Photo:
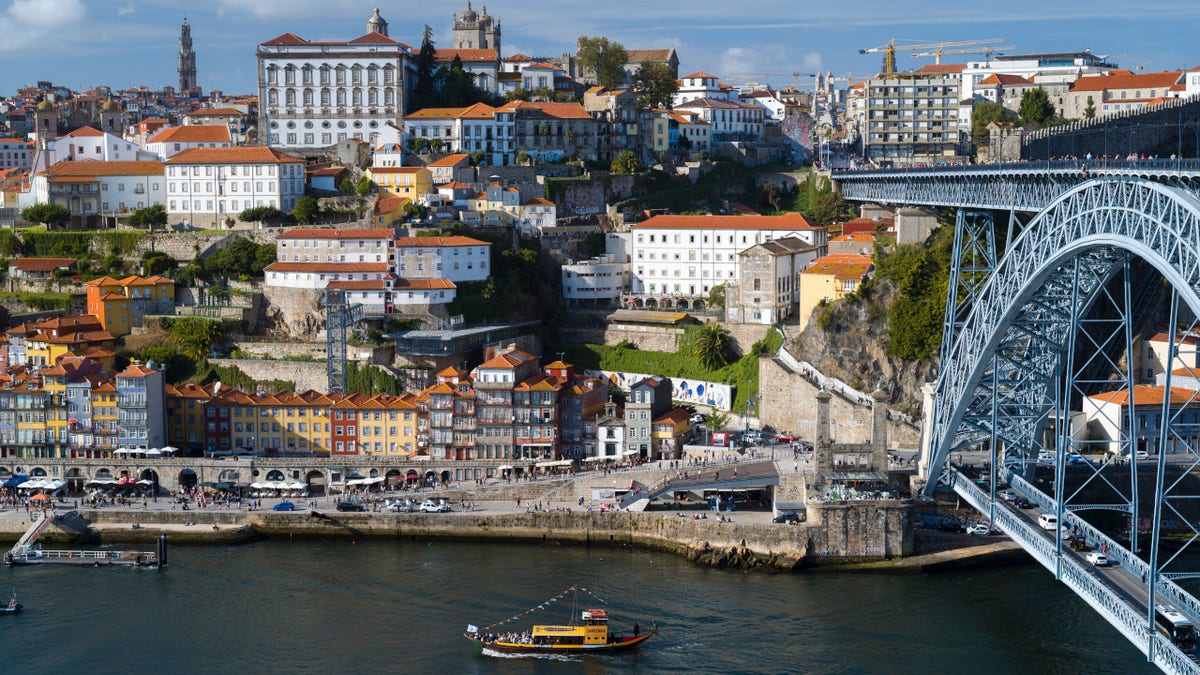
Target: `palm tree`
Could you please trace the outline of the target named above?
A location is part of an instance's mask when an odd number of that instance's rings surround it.
[[[709,323],[696,330],[693,346],[697,360],[707,369],[715,370],[727,365],[729,361],[731,338],[730,333],[722,325]]]

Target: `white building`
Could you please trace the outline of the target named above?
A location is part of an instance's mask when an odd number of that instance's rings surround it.
[[[65,161],[53,165],[49,170],[35,174],[31,180],[30,195],[33,203],[57,203],[70,209],[73,224],[84,226],[116,225],[115,219],[130,216],[133,210],[165,203],[166,195],[163,163],[155,161]]]
[[[284,262],[277,261],[265,267],[265,284],[270,287],[297,288],[317,290],[325,289],[331,282],[346,281],[380,281],[392,277],[390,263],[366,263]]]
[[[227,126],[191,126],[171,127],[163,129],[148,139],[145,145],[145,150],[154,153],[161,159],[168,159],[182,151],[194,148],[227,148],[232,147],[232,139]]]
[[[620,305],[621,300],[630,290],[631,270],[628,262],[618,262],[615,255],[604,255],[587,260],[563,265],[561,270],[562,296],[568,306],[577,307],[615,307]]]
[[[305,191],[304,161],[266,147],[258,146],[233,148],[195,148],[181,152],[167,161],[167,211],[173,222],[210,226],[222,223],[228,218],[237,219],[240,212],[246,208],[267,206],[274,207],[285,213],[290,212]]]
[[[1045,83],[1058,82],[1070,84],[1082,76],[1106,72],[1116,68],[1115,64],[1107,62],[1105,58],[1086,51],[1080,52],[999,55],[990,60],[966,63],[961,72],[961,93],[964,100],[976,99],[976,88],[991,75],[1015,75],[1031,81],[1035,79]]]
[[[1136,439],[1136,451],[1157,452],[1163,431],[1162,416],[1166,387],[1162,385],[1134,385],[1132,398],[1127,388],[1101,393],[1084,398],[1082,403],[1084,423],[1072,433],[1078,445],[1089,442],[1090,450],[1114,453],[1121,452],[1122,441],[1130,436],[1130,413],[1131,407],[1137,419]],[[1173,386],[1170,391],[1169,409],[1172,419],[1173,433],[1168,439],[1168,453],[1181,452],[1185,445],[1195,448],[1200,442],[1200,402],[1194,389]],[[1195,382],[1195,376],[1181,378]]]
[[[737,100],[739,95],[737,90],[727,85],[721,84],[718,77],[701,71],[680,77],[678,89],[673,96],[673,106],[677,108],[682,104],[693,100],[706,98],[728,100]]]
[[[868,82],[864,153],[871,161],[896,165],[931,164],[957,157],[960,146],[960,75],[952,70],[950,66],[961,68],[961,64],[941,64],[940,69],[924,68],[919,71],[878,75]]]
[[[410,280],[431,278],[436,279],[447,279],[456,283],[487,280],[490,275],[490,243],[463,236],[446,236],[442,237],[400,237],[395,240],[395,270],[398,277]]]
[[[385,143],[375,148],[372,155],[372,160],[371,164],[372,168],[383,168],[400,167],[404,166],[404,160],[405,152],[403,146],[399,143]]]
[[[308,41],[289,32],[258,45],[259,135],[273,147],[317,148],[354,138],[376,145],[383,127],[398,120],[403,115],[406,71],[413,67],[410,48],[388,36],[387,24],[376,12],[368,22],[366,35],[344,42]]]
[[[757,244],[794,236],[808,245],[824,248],[827,244],[827,229],[815,225],[797,212],[778,216],[700,216],[660,215],[631,226],[632,241],[630,247],[632,275],[631,280],[632,293],[638,306],[659,307],[668,302],[683,309],[691,298],[693,308],[698,308],[713,287],[736,282],[739,275],[739,253]]]
[[[0,170],[11,169],[29,169],[31,160],[30,146],[26,140],[10,137],[0,137]]]
[[[675,111],[682,113],[690,113],[709,124],[710,143],[716,143],[741,140],[757,140],[762,137],[764,120],[766,116],[766,109],[756,104],[720,98],[702,98],[688,101],[676,106]]]
[[[516,150],[516,111],[507,107],[498,109],[481,103],[464,108],[428,108],[416,111],[406,116],[404,120],[404,128],[410,137],[424,139],[439,146],[434,151],[454,153],[469,153],[480,150],[486,153],[490,164],[501,165],[512,163]]]
[[[143,150],[137,145],[119,136],[103,132],[91,127],[82,127],[64,136],[45,141],[45,149],[35,153],[36,160],[30,160],[38,165],[32,167],[33,172],[41,171],[60,162],[69,161],[97,160],[102,161],[134,161],[159,159],[154,154]]]
[[[387,263],[391,261],[394,232],[387,228],[338,229],[324,228],[298,228],[279,234],[276,239],[277,253],[276,257],[279,262],[360,263]]]

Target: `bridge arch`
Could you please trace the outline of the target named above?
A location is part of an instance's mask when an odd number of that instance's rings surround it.
[[[1000,259],[946,353],[938,381],[926,455],[927,476],[938,474],[953,450],[982,441],[985,430],[968,422],[993,405],[992,388],[984,381],[998,377],[997,359],[1001,353],[1009,363],[1047,363],[1072,346],[1072,314],[1078,318],[1092,306],[1104,286],[1132,256],[1146,263],[1176,290],[1180,302],[1200,317],[1200,199],[1180,188],[1133,177],[1103,177],[1087,181],[1062,194],[1036,216]],[[1052,372],[1039,372],[1038,376],[1015,380],[1020,390],[1007,392],[1006,401],[1023,400],[1030,416],[1036,416],[1035,408],[1049,406],[1047,390]],[[1002,440],[1017,446],[1030,447],[1035,428],[1029,424]],[[1013,359],[1012,345],[1023,345],[1023,353]]]

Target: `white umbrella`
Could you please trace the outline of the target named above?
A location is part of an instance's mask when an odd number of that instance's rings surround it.
[[[307,488],[306,484],[298,482],[293,483],[289,484],[288,488],[294,490],[303,490]]]
[[[263,483],[259,482],[254,482],[250,484],[251,489],[256,489],[256,490],[265,488],[267,486]]]
[[[178,452],[178,448],[173,447],[168,445],[161,448],[161,452],[165,454],[173,454]]]
[[[113,453],[118,455],[123,454],[129,454],[133,451],[129,449],[124,447],[120,447]]]
[[[41,487],[41,481],[37,480],[28,480],[16,486],[19,489],[35,489]]]
[[[144,454],[148,456],[162,456],[162,451],[155,449],[144,450]]]

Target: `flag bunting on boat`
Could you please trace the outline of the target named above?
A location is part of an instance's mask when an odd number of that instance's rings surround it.
[[[484,630],[489,630],[494,627],[515,621],[537,610],[545,610],[553,603],[555,603],[562,599],[568,594],[574,592],[583,592],[590,596],[601,603],[606,605],[609,603],[586,588],[581,588],[573,586],[554,596],[540,604],[501,621],[498,621],[485,627]]]

